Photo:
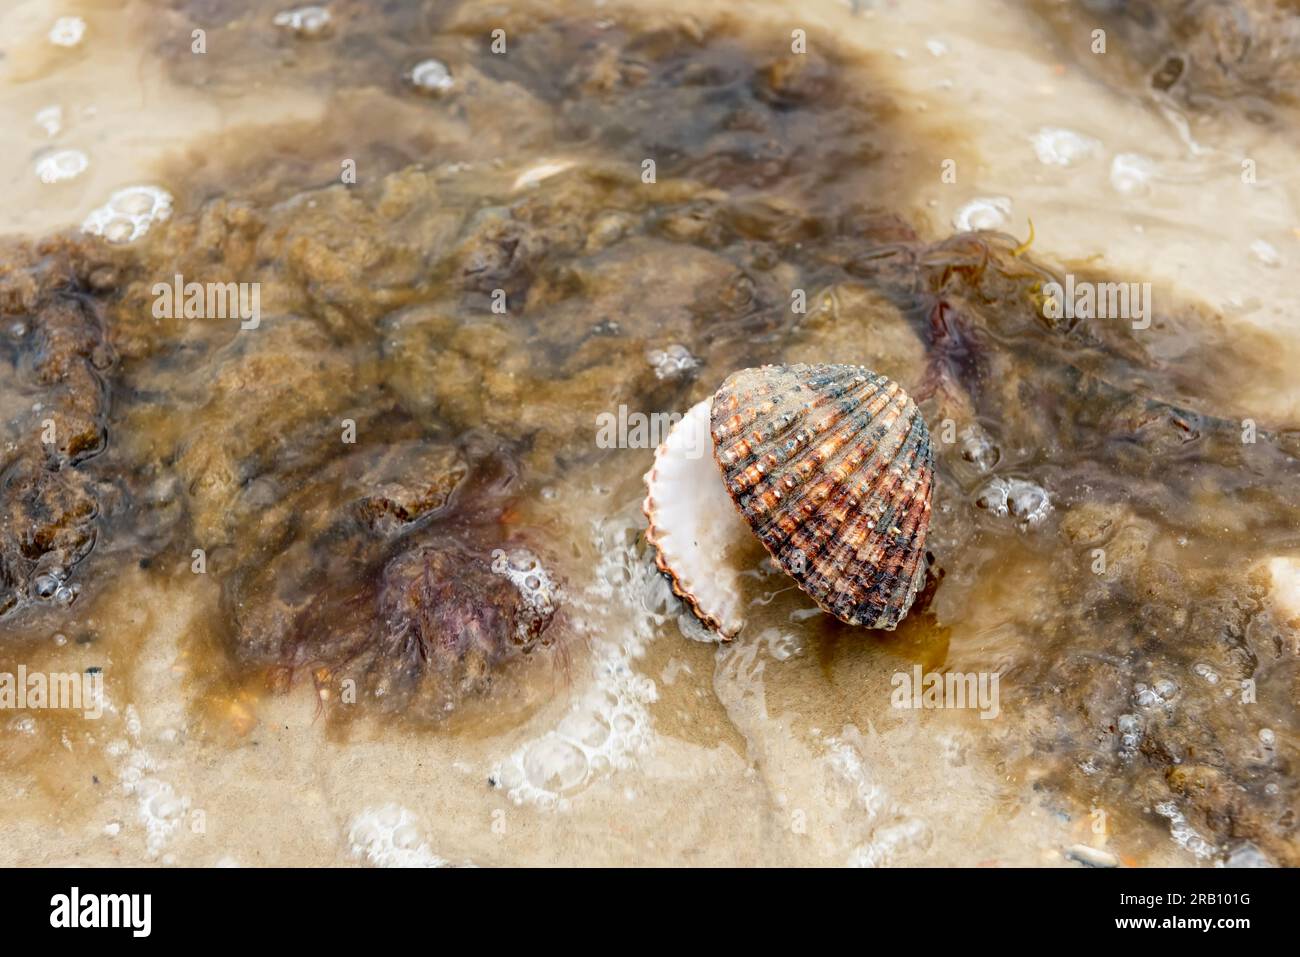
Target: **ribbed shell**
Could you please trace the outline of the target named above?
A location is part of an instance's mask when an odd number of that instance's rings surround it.
[[[850,624],[892,630],[906,614],[925,578],[924,548],[929,525],[934,460],[928,429],[916,405],[897,383],[862,367],[843,365],[792,365],[745,369],[730,376],[712,398],[711,427],[715,456],[734,504],[775,560],[823,610]]]

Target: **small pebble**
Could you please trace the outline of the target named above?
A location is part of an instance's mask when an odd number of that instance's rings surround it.
[[[1100,868],[1117,868],[1120,862],[1116,856],[1108,852],[1083,844],[1075,844],[1065,850],[1065,856],[1069,859],[1089,867]]]

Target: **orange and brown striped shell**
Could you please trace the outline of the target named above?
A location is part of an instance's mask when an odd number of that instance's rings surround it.
[[[897,383],[862,367],[845,365],[791,365],[745,369],[730,376],[713,397],[710,422],[714,453],[733,503],[777,563],[825,611],[850,624],[892,630],[907,613],[925,578],[924,546],[929,526],[934,459],[928,429],[914,402]]]

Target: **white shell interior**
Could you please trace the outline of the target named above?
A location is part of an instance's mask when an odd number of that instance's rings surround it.
[[[732,560],[733,553],[753,542],[752,532],[727,495],[719,467],[714,459],[710,426],[711,396],[692,407],[670,432],[656,452],[654,468],[645,476],[648,492],[644,508],[650,523],[647,538],[659,552],[659,567],[671,576],[675,593],[687,601],[696,615],[725,641],[736,636],[744,625],[738,563]]]

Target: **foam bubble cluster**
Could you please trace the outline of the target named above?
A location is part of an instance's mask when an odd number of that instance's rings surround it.
[[[52,566],[33,577],[32,590],[34,597],[42,601],[50,601],[65,607],[72,604],[80,593],[80,584],[68,584],[69,573],[67,569],[61,566]]]
[[[1135,685],[1133,698],[1140,708],[1149,709],[1159,706],[1168,706],[1178,694],[1179,688],[1176,682],[1168,678],[1164,678],[1156,681],[1150,686],[1144,683],[1139,683]]]
[[[980,492],[976,501],[977,505],[1000,517],[1009,515],[1016,518],[1021,527],[1032,527],[1042,522],[1051,510],[1051,502],[1047,491],[1035,483],[1019,479],[1006,479],[995,476]]]
[[[279,12],[273,19],[273,24],[304,38],[316,38],[328,35],[332,26],[331,14],[324,6],[310,5]]]
[[[621,649],[607,646],[599,651],[593,688],[572,705],[569,712],[556,728],[516,750],[510,757],[493,769],[492,779],[507,790],[508,797],[516,804],[531,804],[548,809],[564,809],[570,796],[601,774],[634,766],[636,756],[647,752],[652,741],[647,706],[658,699],[655,681],[634,671]]]
[[[671,344],[662,350],[656,349],[648,350],[646,356],[658,379],[663,380],[687,376],[701,365],[701,360],[695,356],[682,344]]]
[[[1122,714],[1117,720],[1117,729],[1120,735],[1119,748],[1120,757],[1132,757],[1137,751],[1141,743],[1143,732],[1142,720],[1136,714]]]
[[[855,849],[848,862],[848,866],[858,868],[871,868],[889,865],[901,853],[908,851],[922,851],[928,849],[934,839],[929,824],[919,818],[913,817],[877,829],[869,842]]]
[[[431,851],[413,813],[398,804],[388,804],[379,808],[367,808],[358,813],[351,822],[348,837],[352,856],[376,867],[436,868],[451,866],[449,862]]]
[[[1214,856],[1215,850],[1214,846],[1196,831],[1173,802],[1163,802],[1155,805],[1154,810],[1169,821],[1171,835],[1175,843],[1199,859],[1206,859]]]
[[[89,160],[84,152],[74,149],[64,149],[49,153],[41,157],[35,164],[35,170],[42,183],[53,184],[74,179],[88,168]]]
[[[633,768],[638,757],[650,751],[654,737],[649,707],[659,696],[654,680],[637,672],[632,663],[645,654],[645,644],[666,617],[641,607],[623,609],[615,604],[622,598],[657,593],[662,583],[651,562],[642,561],[637,551],[638,523],[631,513],[594,524],[596,552],[602,556],[585,591],[567,601],[582,612],[585,619],[608,614],[620,624],[614,636],[592,639],[592,679],[590,687],[570,707],[568,712],[555,728],[522,745],[492,769],[491,778],[516,805],[530,804],[545,809],[566,809],[572,796],[609,771]]]
[[[119,190],[113,193],[106,204],[92,211],[83,223],[82,231],[91,235],[101,236],[110,243],[128,243],[143,237],[155,223],[167,220],[171,215],[173,200],[171,194],[159,187],[148,185],[138,185]]]
[[[142,744],[142,723],[134,705],[127,705],[124,714],[124,724],[127,737],[110,743],[107,747],[108,756],[120,759],[118,774],[123,793],[136,798],[138,819],[145,829],[146,858],[156,859],[171,839],[182,827],[191,804],[189,797],[179,795],[170,784],[158,777],[159,765],[153,756]],[[118,710],[106,698],[103,709],[110,714]]]
[[[560,590],[535,554],[524,548],[517,547],[508,551],[501,549],[494,552],[491,568],[493,573],[506,578],[516,587],[522,599],[521,613],[516,620],[516,638],[521,645],[528,646],[542,633],[553,618],[563,596]]]

